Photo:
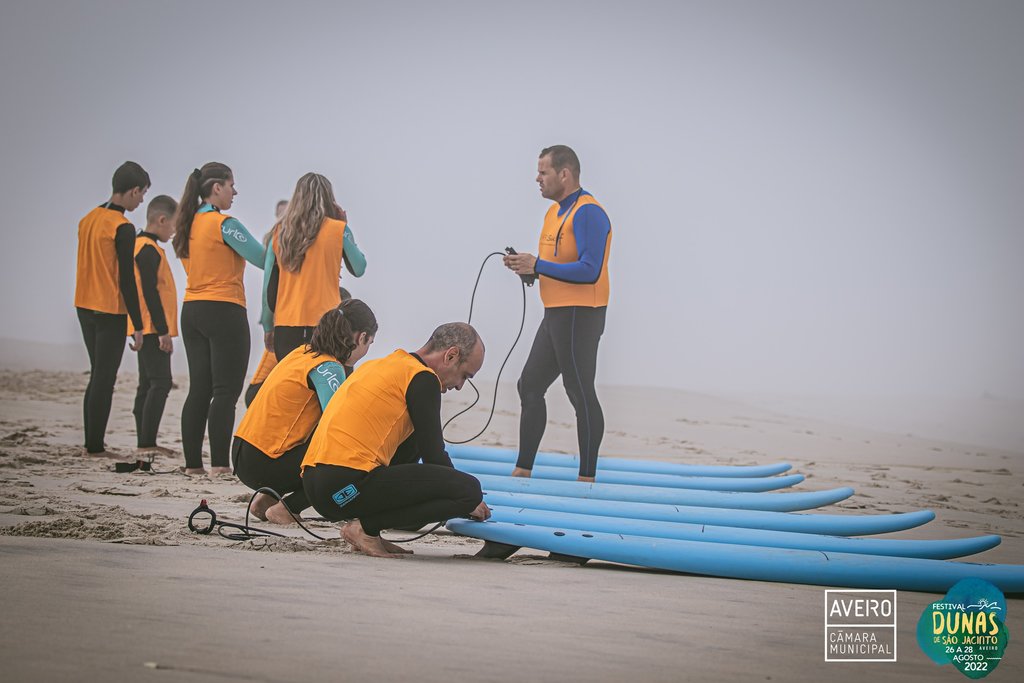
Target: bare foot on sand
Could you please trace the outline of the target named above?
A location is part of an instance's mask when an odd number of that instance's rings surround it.
[[[228,475],[232,474],[232,467],[211,467],[209,471],[211,476]]]
[[[511,475],[513,477],[531,478],[532,470],[515,467]]]
[[[192,468],[182,467],[178,470],[188,476],[202,475],[206,475],[207,471],[202,467],[196,468]]]
[[[402,547],[381,537],[382,544],[385,550],[393,554],[414,554],[413,550]]]
[[[263,493],[257,493],[249,507],[249,514],[261,521],[267,521],[267,511],[277,500],[270,495]]]
[[[138,455],[152,454],[153,455],[177,455],[177,451],[161,446],[152,446],[148,447],[141,447],[137,448],[136,453]]]
[[[341,536],[351,546],[358,551],[374,557],[391,558],[401,557],[403,555],[389,552],[384,546],[382,539],[378,536],[370,536],[366,534],[358,520],[353,520],[344,525],[341,530]]]
[[[297,523],[295,517],[282,502],[277,502],[266,510],[266,515],[265,520],[272,523],[280,525],[289,525]]]

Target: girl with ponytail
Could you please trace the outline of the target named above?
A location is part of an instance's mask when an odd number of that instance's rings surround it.
[[[264,282],[265,304],[262,318],[268,350],[274,350],[279,359],[295,348],[309,342],[315,325],[325,311],[337,307],[339,303],[339,282],[343,264],[357,278],[365,272],[366,259],[356,244],[345,213],[336,202],[330,181],[320,174],[308,173],[300,178],[280,222],[272,229],[264,266]]]
[[[222,163],[210,162],[189,173],[175,220],[176,231],[172,244],[186,271],[187,281],[180,324],[189,370],[189,392],[182,410],[182,439],[186,474],[203,474],[202,448],[205,431],[209,433],[212,474],[230,473],[229,452],[236,403],[242,389],[249,358],[250,337],[243,280],[246,261],[262,269],[266,251],[238,220],[226,214],[236,194],[232,170]]]
[[[377,321],[369,307],[359,299],[350,299],[323,314],[311,335],[309,343],[292,350],[272,370],[246,412],[236,433],[232,450],[236,476],[253,490],[269,486],[284,497],[281,503],[268,494],[256,495],[249,512],[260,520],[283,524],[291,523],[309,504],[303,489],[300,468],[309,440],[328,402],[346,377],[344,367],[353,365],[364,357],[377,331]]]

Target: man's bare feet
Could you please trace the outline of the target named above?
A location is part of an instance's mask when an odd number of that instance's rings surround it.
[[[264,493],[257,493],[249,507],[249,514],[261,521],[267,521],[267,511],[277,500],[273,497]]]
[[[577,480],[577,481],[589,483],[595,483],[596,481],[596,477],[587,477],[579,476]]]
[[[392,558],[402,557],[403,555],[389,552],[384,546],[382,539],[378,536],[371,537],[365,533],[359,520],[353,520],[342,526],[341,535],[344,540],[356,550],[373,557]]]
[[[188,476],[202,475],[206,475],[207,473],[206,469],[202,467],[196,468],[182,467],[178,470]]]
[[[402,547],[381,537],[383,547],[389,552],[395,554],[414,554],[413,550]]]
[[[266,515],[265,520],[272,523],[280,525],[290,525],[295,523],[296,519],[284,504],[283,502],[277,502],[266,510]]]
[[[214,476],[225,475],[232,475],[232,467],[211,467],[209,471],[210,475]]]
[[[531,478],[532,470],[515,467],[512,472],[510,476],[514,477]]]

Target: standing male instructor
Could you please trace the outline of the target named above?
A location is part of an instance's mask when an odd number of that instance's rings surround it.
[[[579,481],[595,481],[599,448],[604,432],[604,419],[595,386],[598,344],[604,329],[609,293],[608,261],[611,243],[611,226],[607,214],[595,198],[580,186],[580,162],[575,152],[567,146],[556,145],[543,149],[539,156],[537,181],[543,197],[556,202],[546,211],[537,256],[526,253],[505,256],[504,264],[519,275],[538,275],[545,312],[518,384],[522,407],[518,461],[512,475],[529,478],[547,421],[545,393],[559,375],[576,414],[580,458]]]

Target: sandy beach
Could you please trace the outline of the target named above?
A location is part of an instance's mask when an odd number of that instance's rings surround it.
[[[237,541],[189,533],[185,518],[205,498],[222,519],[240,522],[250,493],[234,478],[112,473],[110,462],[80,456],[80,400],[88,375],[71,369],[35,370],[6,343],[7,369],[0,370],[0,544],[4,619],[0,628],[0,655],[8,680],[313,681],[325,680],[538,681],[819,680],[957,680],[951,667],[938,668],[919,650],[914,634],[917,618],[936,595],[904,592],[898,596],[898,663],[823,663],[823,588],[676,574],[593,562],[583,568],[546,559],[543,553],[524,549],[505,562],[470,560],[481,543],[440,532],[410,544],[416,556],[391,562],[355,554],[338,541],[309,541],[298,528],[285,529],[288,539]],[[995,533],[1004,541],[977,561],[1024,564],[1023,452],[880,431],[780,412],[753,401],[647,388],[607,387],[601,391],[609,418],[604,453],[691,463],[759,464],[786,459],[808,478],[797,491],[853,485],[856,495],[822,512],[879,513],[933,509],[935,522],[891,537],[928,539]],[[126,354],[115,397],[107,445],[129,453],[134,443],[132,356]],[[495,419],[478,443],[513,446],[518,409],[511,387],[501,387]],[[556,386],[544,450],[572,451],[575,435],[569,405]],[[1009,601],[1010,646],[992,680],[1016,680],[1024,671],[1016,635],[1024,624],[1024,603]],[[165,414],[162,442],[176,447],[185,382],[179,375]],[[479,429],[487,411],[480,406],[452,425],[447,438],[458,439]],[[446,396],[445,413],[453,414],[472,396]],[[332,525],[312,522],[315,532],[336,539]],[[159,456],[156,470],[172,470],[180,462]],[[492,387],[481,385],[487,405]]]

